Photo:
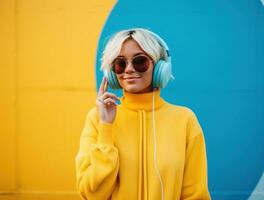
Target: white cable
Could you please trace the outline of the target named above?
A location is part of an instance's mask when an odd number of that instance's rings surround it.
[[[154,148],[154,163],[155,169],[157,173],[159,179],[161,190],[161,199],[164,200],[164,190],[162,178],[160,174],[159,168],[158,168],[156,147],[156,137],[155,120],[155,114],[154,105],[155,103],[154,98],[154,94],[155,88],[153,89],[152,98],[152,122],[153,132]]]

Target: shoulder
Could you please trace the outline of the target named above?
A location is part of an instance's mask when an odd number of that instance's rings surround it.
[[[187,118],[187,119],[191,118],[195,118],[196,116],[195,112],[190,108],[186,106],[173,104],[168,102],[166,102],[167,111],[168,110],[169,110],[178,114],[182,116],[183,117]]]
[[[186,106],[170,104],[171,103],[167,103],[167,114],[171,113],[170,117],[171,115],[179,117],[176,119],[180,119],[185,125],[187,134],[188,134],[188,138],[190,139],[200,134],[203,134],[202,128],[200,124],[197,116],[193,109],[190,108]]]

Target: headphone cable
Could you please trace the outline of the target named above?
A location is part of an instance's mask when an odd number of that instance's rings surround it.
[[[155,102],[154,97],[154,91],[157,89],[155,88],[154,87],[152,94],[152,124],[153,132],[154,148],[154,163],[155,169],[157,173],[159,179],[161,191],[161,199],[164,200],[164,190],[162,178],[160,174],[159,167],[158,169],[157,156],[157,152],[156,137],[155,120],[155,111],[154,109],[155,105],[154,107]]]

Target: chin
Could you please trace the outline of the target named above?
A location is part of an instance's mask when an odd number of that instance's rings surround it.
[[[137,93],[141,91],[143,89],[141,88],[130,86],[127,87],[124,87],[124,91],[125,90],[130,93]]]
[[[124,90],[130,93],[140,93],[144,92],[142,93],[148,92],[147,90],[151,91],[151,88],[145,87],[139,87],[135,85],[128,85],[122,88],[124,89]]]

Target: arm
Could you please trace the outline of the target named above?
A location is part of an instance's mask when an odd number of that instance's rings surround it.
[[[203,132],[195,115],[192,111],[189,119],[187,127],[187,140],[186,147],[185,164],[183,182],[182,190],[181,195],[181,200],[210,200],[211,198],[208,190],[207,171],[207,167],[206,150]]]
[[[86,122],[81,134],[79,151],[76,157],[76,162],[77,188],[83,199],[96,200],[104,200],[108,199],[111,195],[116,185],[116,181],[118,173],[119,168],[119,164],[118,149],[113,145],[112,134],[112,124],[104,123],[98,123],[97,117],[97,113],[96,109],[92,109],[88,114],[86,118]]]

